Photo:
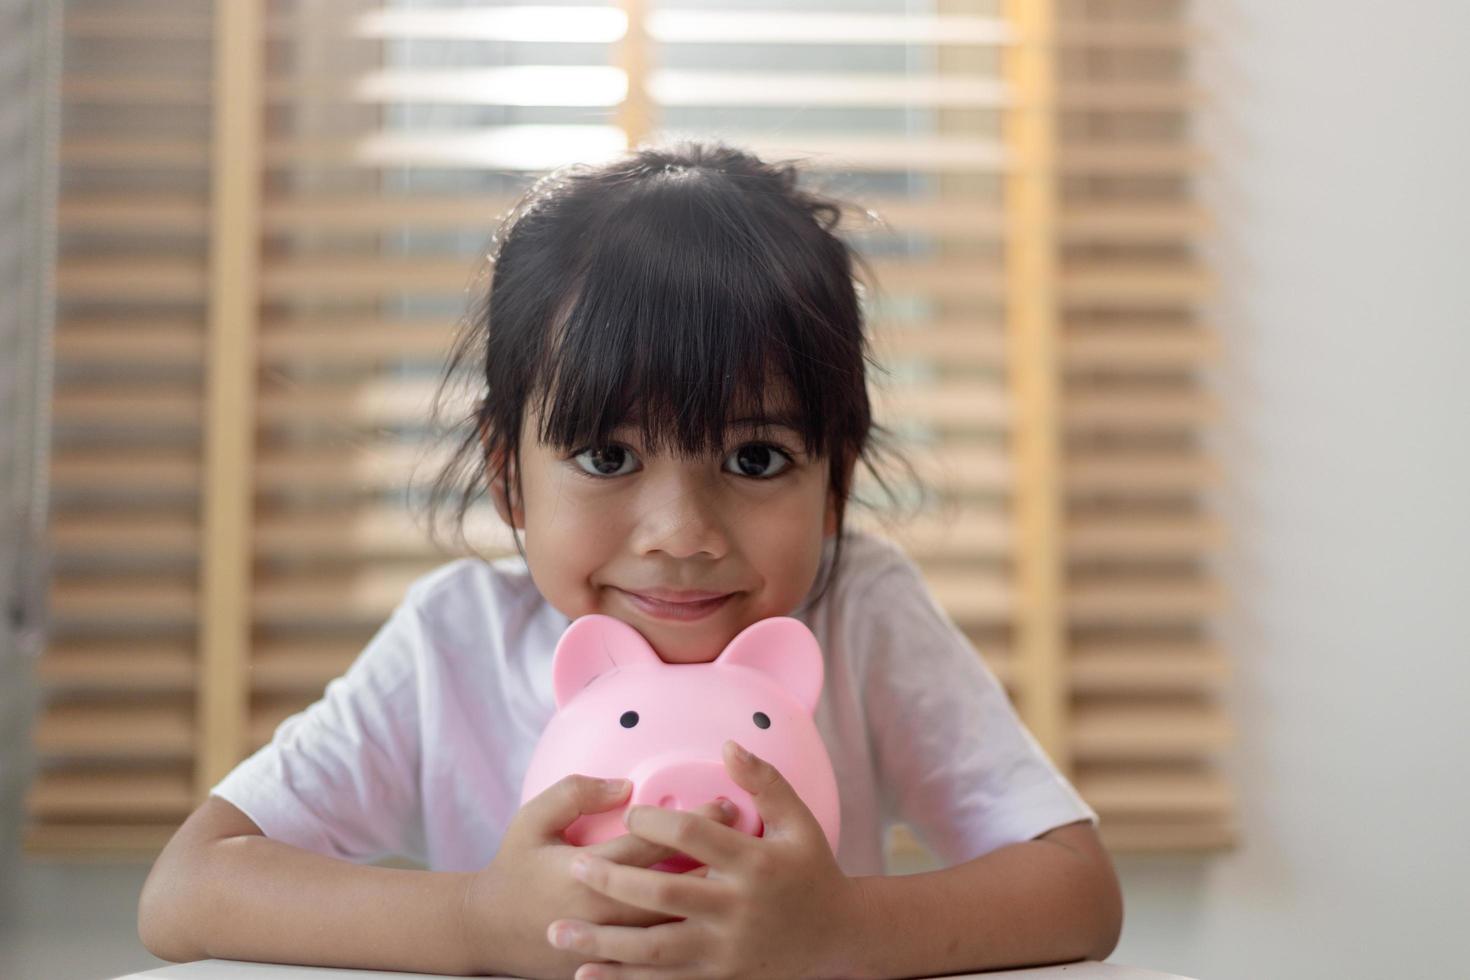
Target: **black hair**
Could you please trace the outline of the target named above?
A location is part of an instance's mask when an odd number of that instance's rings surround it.
[[[490,280],[454,344],[435,403],[436,415],[448,386],[462,373],[475,399],[458,445],[429,490],[429,524],[453,500],[460,542],[467,510],[494,480],[512,502],[520,497],[519,479],[513,493],[505,461],[519,458],[521,428],[529,408],[540,418],[538,439],[565,452],[608,443],[619,425],[636,425],[645,445],[692,457],[720,449],[732,414],[766,415],[768,380],[779,377],[788,387],[805,454],[826,459],[837,508],[837,541],[823,595],[836,574],[855,462],[862,460],[891,500],[899,499],[872,460],[888,452],[891,433],[872,419],[866,381],[870,357],[855,267],[870,270],[836,232],[848,204],[799,187],[800,169],[792,162],[773,164],[724,144],[689,141],[634,151],[607,164],[566,166],[538,180],[514,205],[492,240]]]

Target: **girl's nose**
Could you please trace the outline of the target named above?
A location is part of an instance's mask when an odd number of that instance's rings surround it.
[[[723,557],[729,550],[728,538],[723,525],[718,498],[719,485],[704,475],[688,474],[647,484],[648,490],[639,501],[640,513],[635,532],[635,546],[640,553],[659,551],[672,557],[683,558],[702,555],[715,558]]]

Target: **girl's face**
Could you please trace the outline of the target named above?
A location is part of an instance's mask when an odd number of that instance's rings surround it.
[[[497,480],[492,495],[502,518],[522,531],[529,570],[543,597],[570,619],[597,612],[621,619],[637,629],[667,663],[711,662],[744,627],[765,618],[791,614],[807,595],[819,570],[823,541],[836,530],[835,500],[829,490],[828,459],[804,457],[798,432],[776,424],[760,430],[749,423],[730,424],[722,452],[698,459],[646,452],[633,425],[617,430],[610,445],[564,454],[537,441],[538,419],[528,417],[523,428],[519,463],[523,500],[507,502]],[[726,597],[711,603],[664,604],[645,597],[650,592],[715,594]]]

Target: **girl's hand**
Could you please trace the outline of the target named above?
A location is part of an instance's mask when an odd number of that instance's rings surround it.
[[[671,921],[668,915],[633,906],[591,890],[570,876],[571,861],[579,854],[593,855],[610,866],[643,870],[677,852],[673,849],[629,834],[595,845],[578,847],[566,844],[561,833],[580,816],[621,807],[632,788],[627,780],[608,781],[571,774],[524,804],[511,822],[493,862],[468,878],[464,896],[462,925],[469,965],[477,972],[508,973],[524,977],[570,977],[586,957],[549,948],[544,939],[548,924],[558,916],[574,915],[582,920],[628,927],[648,926]],[[696,811],[707,826],[729,830],[735,815],[713,802]]]
[[[752,794],[765,828],[760,838],[684,813],[648,806],[631,807],[626,820],[632,834],[704,862],[709,871],[704,878],[622,866],[599,857],[578,855],[570,871],[607,898],[684,920],[648,927],[604,925],[568,916],[551,923],[545,937],[554,945],[606,963],[588,964],[577,971],[575,980],[634,980],[657,977],[805,977],[840,973],[845,922],[852,922],[858,890],[841,871],[818,822],[779,771],[734,743],[725,743],[725,765],[736,783]]]

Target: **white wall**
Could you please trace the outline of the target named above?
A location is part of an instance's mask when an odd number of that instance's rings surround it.
[[[1220,428],[1220,449],[1230,476],[1221,504],[1236,536],[1221,566],[1235,603],[1222,630],[1239,663],[1230,698],[1241,732],[1234,760],[1244,839],[1238,851],[1212,860],[1130,859],[1119,862],[1128,901],[1124,938],[1114,960],[1207,978],[1449,977],[1470,975],[1470,843],[1470,434],[1470,4],[1462,0],[1386,3],[1333,0],[1195,0],[1201,21],[1217,33],[1204,81],[1218,92],[1207,139],[1218,155],[1222,324],[1229,351],[1219,379],[1229,419]]]
[[[40,97],[55,53],[50,9],[37,0],[0,0],[0,189],[0,905],[19,839],[19,818],[30,773],[29,736],[35,701],[31,657],[39,647],[44,568],[38,561],[40,516],[34,475],[43,466],[47,426],[36,408],[49,394],[49,372],[38,369],[46,332],[36,325],[49,323],[51,304],[42,287],[51,267],[50,231],[51,181],[43,178],[56,122],[52,106]]]

